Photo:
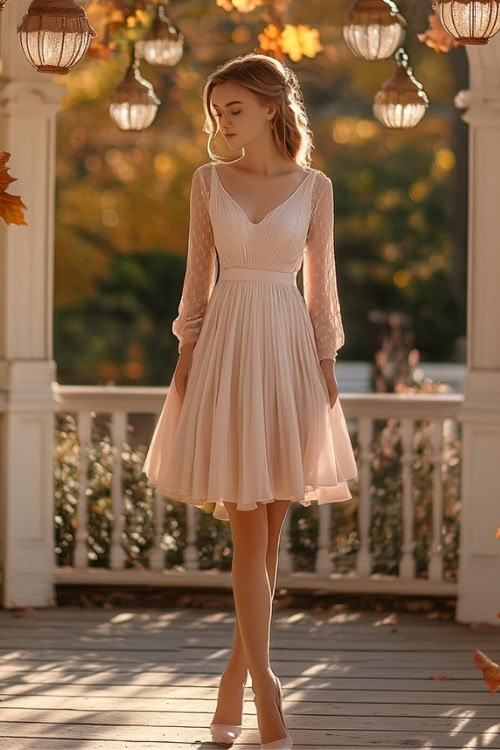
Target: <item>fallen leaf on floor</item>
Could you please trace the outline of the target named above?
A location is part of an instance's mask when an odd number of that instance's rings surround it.
[[[483,676],[486,683],[492,692],[495,693],[498,688],[500,688],[500,666],[494,662],[480,650],[476,650],[474,653],[474,661],[477,667],[479,667],[483,672]]]

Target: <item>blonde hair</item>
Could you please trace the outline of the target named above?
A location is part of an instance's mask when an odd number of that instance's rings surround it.
[[[234,58],[217,67],[205,83],[203,90],[203,104],[206,118],[202,130],[209,135],[207,150],[210,158],[217,163],[229,163],[236,160],[215,154],[213,143],[219,131],[218,124],[211,107],[211,97],[214,87],[219,84],[231,81],[243,86],[256,96],[262,104],[277,103],[277,109],[271,132],[280,152],[286,157],[303,167],[310,167],[313,146],[312,136],[302,94],[297,76],[285,63],[267,55],[251,52]]]

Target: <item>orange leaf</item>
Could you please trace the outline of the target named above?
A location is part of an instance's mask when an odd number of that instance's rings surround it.
[[[282,39],[281,46],[283,51],[288,54],[291,60],[295,62],[301,60],[303,55],[313,59],[320,50],[321,52],[323,48],[319,40],[319,30],[302,24],[295,26],[287,23],[281,35]]]
[[[418,39],[437,52],[449,52],[452,47],[458,46],[459,42],[449,35],[444,29],[437,15],[433,14],[428,16],[429,22],[429,28],[423,33],[417,35]]]
[[[436,674],[431,676],[431,679],[436,680],[450,680],[455,679],[454,677],[448,674]]]
[[[20,196],[7,193],[6,190],[9,184],[17,179],[10,176],[8,172],[7,162],[9,161],[11,154],[7,152],[0,152],[0,218],[4,220],[6,224],[27,225],[22,209],[28,208],[22,201]]]
[[[498,688],[500,688],[500,666],[487,657],[484,653],[477,649],[474,653],[474,661],[477,667],[483,671],[483,676],[486,683],[492,692],[495,693]]]
[[[271,52],[276,59],[283,59],[284,57],[281,47],[281,33],[278,27],[274,24],[268,24],[258,36],[258,39],[260,47],[260,51],[265,54],[266,53]]]
[[[500,538],[500,527],[499,527],[496,532],[496,538]]]

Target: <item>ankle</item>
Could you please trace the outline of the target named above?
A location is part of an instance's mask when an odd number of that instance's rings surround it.
[[[256,694],[260,690],[266,691],[271,690],[276,690],[276,678],[272,670],[268,669],[252,678],[252,688]]]

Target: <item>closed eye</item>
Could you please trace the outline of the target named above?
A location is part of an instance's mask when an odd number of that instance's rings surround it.
[[[238,115],[241,111],[242,110],[235,112],[231,112],[231,115]],[[216,118],[217,117],[221,117],[221,114],[219,113],[215,113]]]

